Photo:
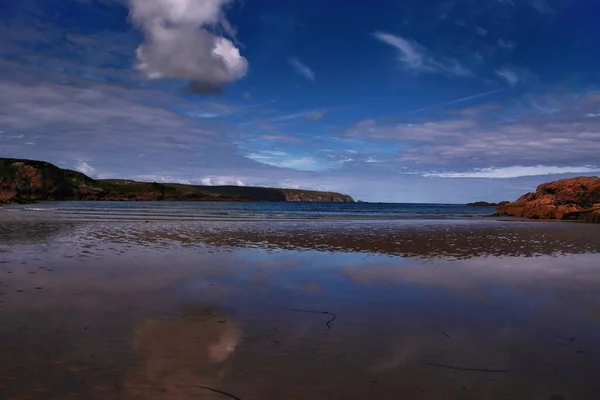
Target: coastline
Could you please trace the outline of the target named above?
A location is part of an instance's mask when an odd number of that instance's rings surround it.
[[[112,219],[94,220],[0,220],[3,232],[0,236],[5,242],[28,235],[39,230],[41,235],[47,229],[54,235],[68,235],[70,230],[94,232],[94,236],[99,240],[109,239],[116,234],[121,234],[138,244],[150,248],[161,242],[165,251],[170,247],[189,247],[210,245],[218,247],[332,251],[384,254],[392,256],[425,258],[438,257],[523,256],[560,254],[566,252],[575,254],[600,253],[600,244],[589,239],[600,234],[600,226],[593,224],[538,223],[528,220],[465,219],[343,220],[296,220],[226,219],[221,218],[197,220],[116,220]],[[29,232],[22,235],[18,231]]]
[[[35,160],[4,158],[0,158],[0,203],[26,203],[39,200],[114,201],[232,201],[309,202],[330,202],[355,203],[351,196],[335,192],[297,189],[243,186],[214,186],[174,183],[145,182],[128,179],[94,179],[80,172],[60,168],[50,163]]]

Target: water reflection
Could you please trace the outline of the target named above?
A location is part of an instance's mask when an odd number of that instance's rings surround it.
[[[137,222],[58,222],[54,223],[24,222],[0,222],[0,254],[8,252],[10,244],[19,245],[30,244],[32,253],[39,253],[41,243],[47,246],[52,244],[77,246],[86,245],[93,248],[100,243],[110,243],[122,247],[141,246],[149,248],[161,247],[165,250],[175,250],[181,248],[196,248],[217,247],[227,251],[236,248],[259,248],[267,250],[310,250],[385,254],[404,257],[458,259],[486,256],[520,256],[531,257],[543,255],[600,253],[600,225],[594,224],[487,221],[443,221],[383,221],[375,223],[348,222],[305,222],[207,221],[195,222],[177,221],[163,222],[157,221]]]
[[[593,251],[598,242],[585,239],[595,228],[552,224],[453,227],[435,224],[418,234],[415,227],[380,226],[340,232],[341,238],[327,236],[324,224],[311,235],[283,238],[283,228],[274,228],[259,236],[253,228],[239,228],[227,242],[228,226],[219,231],[208,225],[188,225],[165,231],[140,224],[128,226],[82,224],[43,240],[6,242],[0,266],[0,398],[65,399],[257,399],[478,399],[594,399],[600,391],[598,356],[600,352],[600,256]],[[409,251],[410,241],[429,237],[428,246],[415,257],[389,257],[396,251]],[[502,231],[511,245],[485,250],[488,235],[498,235]],[[360,252],[347,242],[352,234],[367,241],[356,244],[377,251]],[[561,255],[545,255],[544,240],[557,246]],[[336,240],[348,245],[335,251]],[[445,248],[448,239],[459,251]],[[471,239],[474,251],[467,253]]]
[[[124,381],[124,399],[162,399],[166,397],[181,400],[203,398],[219,395],[222,380],[231,368],[228,361],[242,340],[242,332],[233,319],[217,307],[196,307],[195,310],[187,310],[178,318],[146,320],[135,327],[133,335],[133,350],[139,361],[133,372],[128,373]]]

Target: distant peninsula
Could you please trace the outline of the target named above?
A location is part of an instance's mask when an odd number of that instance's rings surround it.
[[[144,182],[119,179],[93,179],[82,173],[67,169],[62,169],[48,162],[22,159],[0,158],[0,204],[17,203],[27,203],[46,200],[113,201],[246,201],[297,202],[327,202],[354,203],[353,197],[335,192],[241,186],[207,186],[170,183]]]
[[[496,203],[492,202],[480,201],[475,202],[467,203],[466,206],[480,207],[481,206],[492,207],[496,207],[504,205],[509,203],[509,201],[504,201]]]

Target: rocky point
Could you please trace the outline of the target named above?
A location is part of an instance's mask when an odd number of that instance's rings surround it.
[[[537,219],[578,220],[600,223],[600,177],[577,177],[575,178],[565,179],[542,184],[537,187],[536,192],[528,193],[513,202],[498,207],[496,216],[513,216]]]

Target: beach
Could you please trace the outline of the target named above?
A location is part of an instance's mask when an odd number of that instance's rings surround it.
[[[417,218],[329,216],[322,210],[302,218],[292,209],[287,215],[239,217],[187,213],[185,217],[159,218],[147,209],[144,215],[90,211],[91,215],[53,213],[16,206],[0,217],[0,398],[13,399],[363,399],[600,399],[598,356],[600,352],[600,225],[529,221],[483,217],[433,218],[424,214]],[[37,208],[63,207],[49,202]]]

